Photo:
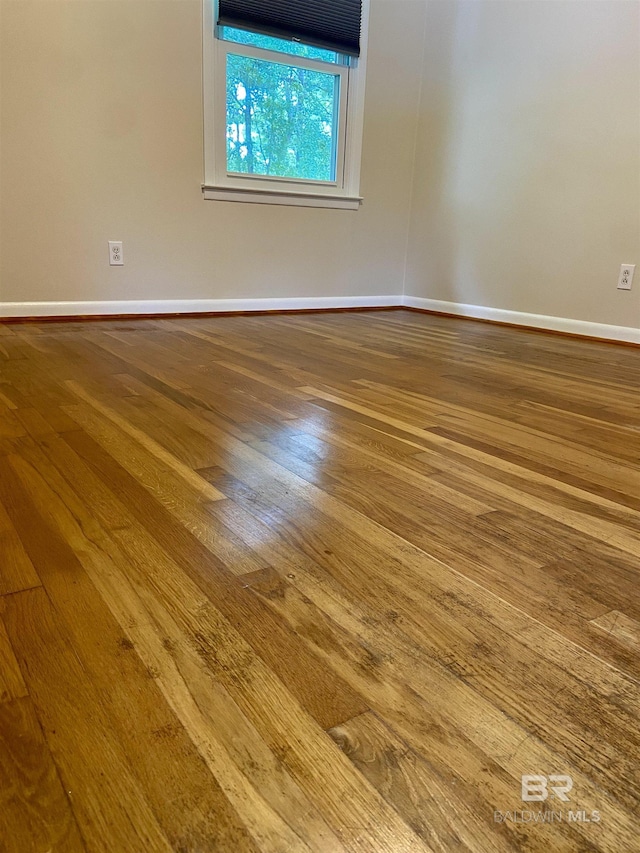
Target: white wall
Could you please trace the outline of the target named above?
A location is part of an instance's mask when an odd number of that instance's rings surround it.
[[[428,0],[421,107],[406,275],[406,292],[418,297],[640,328],[640,3],[628,0]],[[639,264],[633,293],[615,290],[620,263]]]
[[[201,0],[0,0],[1,121],[0,174],[1,233],[0,302],[243,298],[247,297],[401,294],[407,234],[425,9],[423,0],[372,0],[362,178],[365,203],[358,212],[203,201],[202,197]],[[107,240],[124,240],[125,267],[108,267]]]

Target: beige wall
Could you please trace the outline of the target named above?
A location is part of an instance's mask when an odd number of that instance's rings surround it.
[[[640,3],[632,0],[429,0],[421,108],[405,291],[416,296],[640,328]],[[639,264],[632,294],[615,290],[620,263]]]
[[[365,205],[357,212],[215,202],[202,200],[201,1],[191,0],[1,0],[1,236],[0,302],[400,294],[405,260],[425,7],[422,0],[372,0],[362,178]],[[107,240],[124,240],[125,267],[108,267]]]
[[[373,0],[362,175],[365,204],[358,212],[238,204],[202,200],[201,0],[0,0],[0,302],[187,299],[401,294],[416,296],[640,328],[640,4],[627,0]],[[615,290],[619,263],[639,263],[633,293]],[[108,267],[106,241],[123,239],[126,266]]]

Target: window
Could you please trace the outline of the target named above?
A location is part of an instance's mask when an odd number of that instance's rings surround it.
[[[364,93],[365,2],[361,11],[360,0],[336,0],[331,4],[321,4],[314,0],[268,0],[204,0],[205,183],[203,187],[205,198],[268,203],[351,208],[359,207],[359,179]]]

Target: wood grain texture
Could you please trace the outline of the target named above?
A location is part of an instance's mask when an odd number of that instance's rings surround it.
[[[25,684],[17,661],[3,622],[0,616],[0,703],[27,696],[28,692]]]
[[[16,532],[4,507],[0,503],[0,552],[2,556],[0,576],[0,594],[6,594],[31,588],[40,585],[40,580]]]
[[[606,632],[608,638],[614,639],[635,651],[640,647],[640,622],[630,618],[620,611],[613,610],[595,619],[591,620],[591,624],[597,628]]]
[[[449,851],[479,851],[508,849],[510,839],[501,837],[474,821],[472,809],[437,774],[427,761],[416,753],[371,711],[332,729],[328,733],[366,777],[394,806],[397,810],[434,851],[445,853]]]
[[[117,682],[105,667],[95,681],[62,620],[42,590],[33,590],[10,597],[3,605],[8,630],[14,641],[48,742],[72,802],[76,818],[90,850],[172,850],[205,848],[254,850],[244,826],[205,769],[193,745],[161,699],[160,691],[139,666],[139,677]],[[119,666],[125,673],[134,652],[126,643],[121,644]],[[171,752],[171,763],[161,758]],[[159,772],[162,765],[171,771]],[[113,686],[107,693],[106,681]],[[146,675],[146,684],[139,682]]]
[[[86,850],[73,814],[69,798],[63,787],[40,727],[33,705],[27,697],[0,704],[0,777],[2,784],[0,791],[0,843],[3,853],[41,853],[48,850],[54,853],[79,853]]]
[[[472,853],[615,853],[640,851],[640,441],[640,350],[398,310],[319,315],[0,324],[0,850],[210,853],[308,853],[430,851]],[[569,801],[522,802],[522,774],[569,774],[574,782]],[[562,819],[517,819],[524,811],[562,813]]]

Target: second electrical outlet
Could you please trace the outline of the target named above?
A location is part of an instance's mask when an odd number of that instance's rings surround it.
[[[622,263],[617,287],[621,290],[631,290],[635,269],[635,264],[623,264]]]
[[[124,265],[123,256],[123,245],[122,241],[108,241],[109,249],[110,265]]]

